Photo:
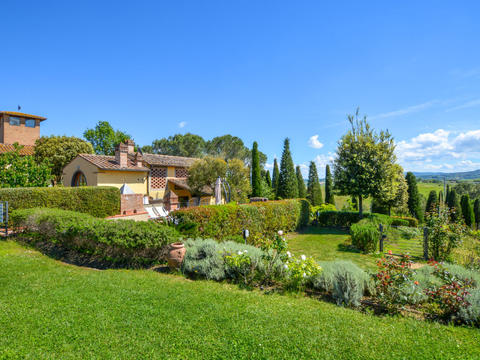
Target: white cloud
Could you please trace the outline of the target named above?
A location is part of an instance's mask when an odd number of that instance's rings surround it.
[[[178,124],[179,128],[184,128],[187,124],[187,122],[183,121]]]
[[[322,148],[325,145],[318,140],[319,136],[320,135],[314,135],[310,137],[308,141],[309,146],[313,148],[318,149]]]
[[[396,144],[396,154],[401,164],[408,170],[423,171],[467,171],[480,168],[480,130],[475,130],[459,133],[455,133],[441,129],[439,129],[433,132],[421,134],[409,140],[405,140],[401,141]]]
[[[319,173],[319,178],[324,178],[325,176],[325,169],[327,164],[331,165],[335,158],[335,154],[332,152],[327,153],[329,154],[321,154],[316,156],[314,160],[316,164],[318,173]]]

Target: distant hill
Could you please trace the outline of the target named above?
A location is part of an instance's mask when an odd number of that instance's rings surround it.
[[[428,180],[430,179],[439,180],[443,180],[445,176],[446,180],[467,180],[480,179],[480,170],[476,170],[467,172],[444,173],[438,172],[413,172],[416,177],[422,179]]]

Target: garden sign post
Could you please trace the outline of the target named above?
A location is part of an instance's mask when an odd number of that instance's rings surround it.
[[[0,223],[5,224],[5,236],[8,236],[8,201],[4,202],[0,202]]]

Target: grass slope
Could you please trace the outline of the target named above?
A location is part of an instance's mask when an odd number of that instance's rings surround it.
[[[11,242],[0,241],[0,358],[31,358],[68,359],[89,358],[228,359],[240,358],[261,359],[313,358],[332,359],[478,358],[479,331],[475,329],[450,327],[408,319],[371,316],[307,298],[263,294],[238,290],[235,286],[202,281],[190,281],[178,276],[160,274],[150,270],[114,270],[100,271],[63,264]]]

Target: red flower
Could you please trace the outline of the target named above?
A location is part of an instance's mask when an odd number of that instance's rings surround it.
[[[419,282],[417,281],[414,282],[415,285],[419,285]]]

